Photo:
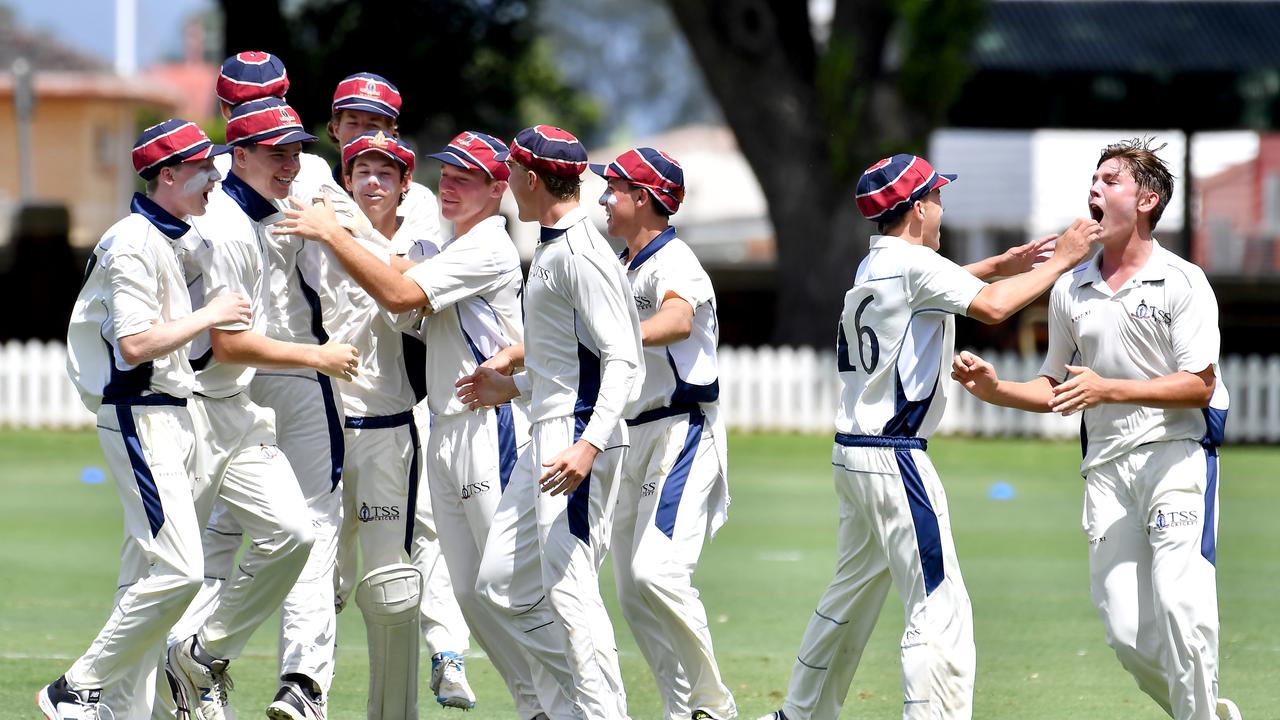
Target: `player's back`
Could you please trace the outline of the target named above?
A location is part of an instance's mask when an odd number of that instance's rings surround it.
[[[852,288],[847,292],[837,336],[837,365],[842,386],[836,421],[836,431],[853,435],[927,437],[937,426],[945,407],[945,371],[954,351],[954,314],[963,313],[984,283],[932,250],[891,236],[873,236],[870,252],[860,265]]]

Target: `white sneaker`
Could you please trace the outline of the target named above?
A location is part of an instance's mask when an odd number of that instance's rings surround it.
[[[266,715],[269,720],[325,720],[326,716],[323,698],[316,696],[306,688],[294,681],[284,681],[277,693],[274,700],[266,710]]]
[[[1237,706],[1233,701],[1223,698],[1219,698],[1216,705],[1216,716],[1221,720],[1242,720],[1242,716]]]
[[[228,703],[228,693],[234,687],[227,670],[230,660],[214,658],[207,664],[196,657],[196,637],[192,636],[169,646],[167,657],[167,668],[177,682],[184,700],[178,705],[185,705],[189,710],[191,720],[234,720],[234,714]]]
[[[760,717],[758,720],[787,720],[786,716],[781,709],[780,709]]]
[[[468,683],[465,674],[465,659],[455,652],[440,652],[432,656],[432,671],[430,688],[435,695],[437,703],[445,707],[451,707],[469,710],[475,707],[475,695]]]
[[[107,711],[100,714],[100,710],[107,710],[100,703],[101,689],[77,691],[70,687],[63,675],[52,683],[42,688],[36,695],[36,703],[47,720],[108,720],[113,716]]]

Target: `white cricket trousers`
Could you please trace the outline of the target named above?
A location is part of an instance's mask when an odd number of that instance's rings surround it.
[[[188,410],[197,403],[158,395],[138,400],[149,404],[104,404],[96,413],[100,444],[121,498],[125,535],[119,586],[110,617],[86,652],[65,673],[70,686],[82,690],[99,689],[132,684],[135,677],[156,666],[154,652],[199,589],[203,570],[200,535],[194,499],[199,475],[197,436],[202,433],[199,414]],[[129,708],[127,697],[108,706],[122,716]]]
[[[346,462],[343,479],[343,522],[339,545],[339,606],[345,606],[361,576],[376,568],[411,560],[423,572],[423,594],[420,605],[422,631],[430,655],[443,651],[463,652],[467,645],[467,628],[453,595],[450,579],[439,552],[428,490],[424,482],[423,451],[418,421],[412,409],[391,416],[346,417]],[[364,570],[357,571],[356,544]]]
[[[199,516],[207,521],[204,533],[205,581],[197,597],[171,632],[171,641],[197,634],[200,644],[212,655],[222,658],[237,658],[258,626],[277,610],[304,567],[315,539],[307,514],[298,512],[304,502],[290,464],[277,445],[273,411],[251,403],[243,392],[226,399],[205,398],[199,405],[206,416],[209,430],[205,437],[211,486],[197,504]],[[245,535],[249,541],[238,564],[234,558]]]
[[[1218,685],[1218,621],[1215,562],[1218,509],[1218,450],[1187,439],[1146,444],[1087,473],[1082,525],[1088,539],[1091,595],[1105,628],[1107,641],[1141,689],[1177,720],[1210,720],[1215,717]]]
[[[336,630],[336,609],[333,580],[337,562],[337,540],[342,521],[342,498],[341,479],[346,457],[341,402],[332,379],[319,372],[258,371],[249,389],[254,402],[275,411],[278,444],[293,469],[306,506],[294,510],[308,515],[315,539],[309,558],[295,584],[285,598],[281,610],[279,675],[300,673],[315,681],[327,697],[334,673]]]
[[[839,510],[836,571],[807,627],[793,670],[783,709],[789,720],[832,720],[838,717],[862,654],[892,582],[897,588],[905,609],[905,630],[901,642],[904,720],[971,718],[976,659],[970,601],[958,567],[945,492],[919,438],[873,438],[840,434],[832,456]]]
[[[509,508],[510,522],[503,525],[513,533],[508,542],[488,542],[500,503],[512,489],[519,448],[528,444],[529,429],[523,415],[507,404],[496,408],[433,417],[426,458],[432,509],[441,552],[453,582],[453,591],[471,632],[509,688],[518,715],[523,718],[569,708],[572,679],[560,642],[555,672],[531,661],[523,646],[525,630],[552,619],[547,604],[514,618],[507,601],[511,577],[519,572],[526,587],[542,587],[538,559],[526,557],[524,566],[515,564],[516,507]],[[476,587],[483,556],[490,564],[489,589],[501,594],[501,606],[486,601]],[[523,503],[525,508],[523,538],[529,552],[536,552],[537,542],[531,495]],[[549,630],[536,630],[539,637]]]
[[[617,592],[622,611],[655,678],[668,720],[688,720],[693,710],[705,710],[723,720],[737,716],[734,698],[721,679],[705,610],[692,580],[709,529],[711,497],[723,473],[710,425],[701,410],[693,411],[634,424],[629,422],[630,447],[626,451],[614,522],[612,546]]]
[[[569,685],[563,685],[576,707],[544,709],[555,720],[568,717],[613,720],[628,717],[613,628],[599,590],[599,569],[608,550],[627,433],[621,422],[607,448],[597,456],[588,477],[571,493],[553,496],[538,489],[544,463],[577,441],[587,421],[570,416],[533,423],[530,443],[520,455],[493,522],[476,586],[482,597],[513,617],[524,631],[520,637],[524,648],[541,668],[558,676],[561,663],[568,661]],[[540,566],[540,578],[520,570]]]

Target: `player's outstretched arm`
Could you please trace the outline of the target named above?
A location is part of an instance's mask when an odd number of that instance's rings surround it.
[[[273,226],[272,233],[281,236],[295,235],[327,245],[350,275],[381,305],[390,312],[399,313],[423,308],[426,314],[432,313],[427,296],[420,286],[386,261],[371,252],[339,224],[327,195],[320,204],[306,205],[290,197],[291,208],[284,209],[285,218]]]
[[[1052,388],[1051,412],[1069,415],[1097,405],[1114,403],[1138,405],[1157,408],[1208,408],[1216,382],[1215,370],[1212,364],[1199,373],[1183,371],[1148,380],[1129,380],[1104,378],[1087,367],[1068,365],[1064,367],[1071,377]]]
[[[227,293],[209,300],[207,304],[185,316],[168,322],[155,324],[146,330],[117,339],[121,356],[130,365],[139,365],[170,353],[187,344],[201,332],[225,323],[250,323],[252,318],[250,303],[246,297],[239,293]]]
[[[979,279],[986,280],[997,277],[1009,277],[1028,272],[1049,259],[1052,255],[1057,234],[1053,234],[1009,249],[999,255],[993,256],[965,266],[963,268]]]
[[[1021,383],[1000,380],[993,366],[975,354],[968,351],[963,351],[954,358],[951,377],[958,382],[971,394],[987,403],[1034,412],[1050,412],[1054,383],[1050,378],[1042,376],[1030,381]]]
[[[1090,220],[1078,219],[1056,239],[1053,255],[1043,263],[1024,273],[995,282],[983,288],[969,305],[966,315],[987,324],[1002,322],[1023,308],[1050,288],[1059,276],[1073,268],[1083,260],[1100,234],[1102,226]]]
[[[658,311],[650,318],[640,323],[640,332],[643,346],[666,346],[688,338],[691,334],[694,315],[694,309],[688,301],[673,292],[668,291],[662,302]]]
[[[209,333],[214,357],[220,362],[239,364],[262,368],[311,368],[335,378],[350,380],[357,375],[359,351],[349,344],[332,342],[320,345],[278,341],[248,330],[224,330],[214,329]]]

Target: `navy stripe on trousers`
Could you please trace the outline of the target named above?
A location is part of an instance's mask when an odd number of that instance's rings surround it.
[[[673,537],[678,508],[693,463],[697,453],[704,424],[704,417],[701,411],[690,413],[688,427],[683,447],[666,479],[661,492],[655,517],[655,526],[670,539]]]
[[[1206,465],[1206,485],[1204,497],[1205,510],[1202,526],[1201,553],[1204,558],[1216,566],[1216,524],[1215,519],[1216,499],[1218,494],[1219,462],[1218,448],[1212,446],[1204,446]]]
[[[148,520],[152,537],[156,537],[165,520],[159,492],[142,448],[133,416],[133,408],[129,405],[116,405],[116,412],[121,434]]]
[[[928,496],[911,450],[900,449],[895,452],[904,488],[906,492],[913,520],[925,585],[926,595],[931,594],[943,580],[945,575],[940,530],[937,517]]]
[[[412,555],[412,548],[414,533],[419,485],[420,442],[416,424],[410,412],[410,419],[408,423],[413,449],[408,479],[407,512],[404,547],[406,554]]]
[[[517,459],[514,419],[510,403],[496,407],[495,412],[497,420],[500,489],[504,492],[508,484]]]
[[[570,533],[589,546],[590,542],[589,503],[590,497],[591,475],[589,471],[582,483],[569,494],[567,502],[568,525]],[[581,436],[590,418],[591,412],[576,414],[573,437],[575,443]]]
[[[331,464],[331,492],[336,490],[342,475],[345,459],[345,438],[343,430],[344,425],[339,416],[331,379],[322,373],[317,372],[317,376],[324,405],[330,446]]]

